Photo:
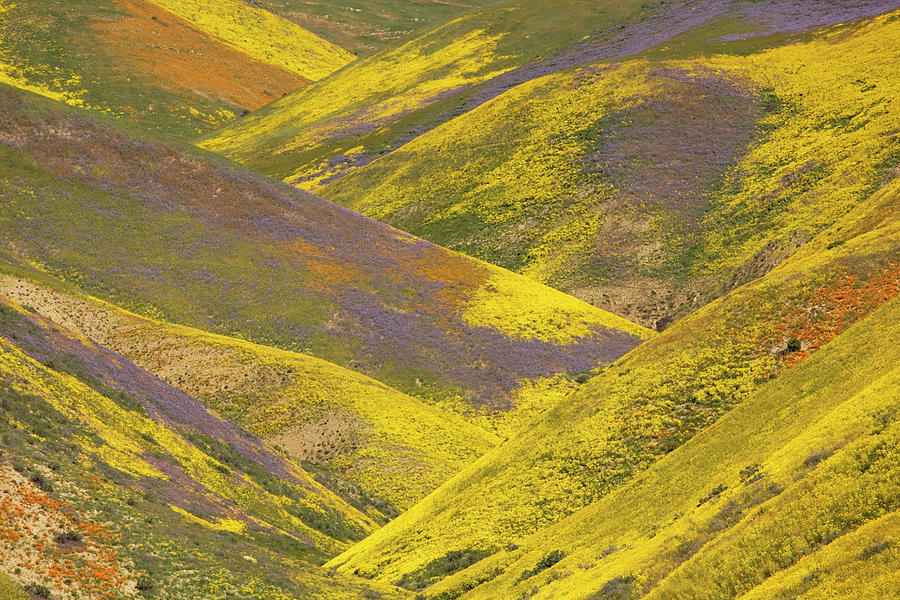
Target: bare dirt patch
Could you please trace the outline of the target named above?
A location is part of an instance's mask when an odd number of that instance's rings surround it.
[[[320,465],[327,465],[338,456],[354,449],[362,443],[362,431],[371,428],[355,415],[347,411],[334,409],[325,411],[320,417],[310,422],[269,437],[268,441],[281,447],[292,457]]]

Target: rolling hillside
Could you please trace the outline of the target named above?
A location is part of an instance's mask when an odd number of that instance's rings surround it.
[[[497,554],[439,586],[445,592],[487,579],[464,598],[515,598],[537,589],[531,598],[813,598],[836,597],[889,598],[896,589],[897,544],[900,521],[896,467],[900,447],[896,417],[900,404],[900,357],[895,340],[900,339],[900,302],[895,299],[844,333],[815,356],[760,389],[719,422],[653,465],[633,483],[531,538],[514,550]],[[532,575],[535,566],[553,553],[561,559]]]
[[[724,292],[766,272],[878,187],[900,162],[899,150],[900,30],[896,12],[875,19],[792,38],[771,48],[749,52],[746,41],[697,46],[695,32],[670,40],[667,47],[616,63],[598,63],[526,83],[319,190],[327,198],[448,247],[522,273],[650,327],[662,328]]]
[[[344,69],[338,74],[289,96],[202,140],[199,145],[222,153],[257,170],[299,185],[330,180],[361,165],[448,119],[489,98],[476,95],[482,83],[486,88],[507,72],[504,90],[538,75],[518,75],[514,70],[546,57],[599,31],[597,43],[627,52],[611,41],[637,36],[619,35],[612,28],[626,22],[642,28],[645,21],[653,21],[651,28],[663,27],[663,21],[696,20],[680,9],[671,14],[663,7],[664,18],[637,0],[608,4],[599,9],[595,1],[571,0],[561,6],[536,0],[497,3],[464,15],[399,46],[387,49]]]
[[[202,30],[225,41],[229,45],[239,49],[250,56],[299,75],[311,81],[316,81],[337,70],[353,60],[351,54],[337,46],[272,13],[240,0],[150,0],[155,4],[192,23]]]
[[[552,404],[574,385],[571,378],[611,362],[651,335],[648,330],[507,271],[456,254],[201,153],[129,135],[87,119],[85,114],[6,89],[0,107],[4,159],[0,164],[0,194],[5,202],[0,217],[5,261],[53,273],[93,295],[143,315],[284,349],[307,353],[366,374],[401,391],[474,420],[496,420],[492,427],[504,433]]]
[[[0,274],[0,293],[118,353],[270,443],[282,448],[290,457],[325,469],[323,483],[381,523],[406,509],[497,443],[496,437],[458,417],[443,412],[366,377],[308,355],[270,348],[236,339],[140,317],[94,299],[69,294],[22,279]]]
[[[578,66],[635,55],[692,31],[704,40],[780,36],[875,15],[898,7],[896,0],[824,2],[820,0],[706,0],[689,4],[671,0],[652,2],[633,0],[598,4],[592,0],[571,0],[549,3],[542,0],[514,0],[492,4],[465,14],[410,41],[354,63],[333,76],[297,92],[201,140],[200,144],[260,171],[310,189],[327,184],[521,84]]]
[[[278,455],[243,430],[207,411],[201,404],[115,354],[3,297],[0,301],[0,545],[0,568],[25,584],[30,598],[127,597],[138,591],[170,594],[182,598],[208,598],[209,593],[224,586],[240,590],[237,598],[262,593],[354,598],[370,586],[344,577],[329,582],[313,567],[376,527],[372,521],[317,483],[310,474]],[[329,596],[328,587],[344,591]]]
[[[495,0],[457,0],[437,2],[430,0],[243,0],[248,4],[260,7],[285,18],[359,56],[367,56],[378,50],[394,45],[413,36],[416,31],[435,27],[470,9],[487,4]]]
[[[896,600],[900,589],[900,0],[0,0],[0,600]]]
[[[187,140],[283,96],[343,66],[352,59],[352,55],[277,16],[235,0],[227,3],[195,0],[22,0],[0,3],[0,81],[72,104],[115,116],[161,133]]]
[[[897,178],[764,277],[741,287],[695,312],[606,369],[529,430],[497,447],[406,513],[331,562],[341,570],[417,587],[433,583],[473,562],[523,543],[530,535],[645,479],[647,469],[663,458],[675,460],[675,451],[702,430],[715,436],[724,426],[716,420],[758,393],[770,401],[791,401],[783,392],[764,392],[800,376],[793,373],[852,325],[896,296],[900,287],[900,185]],[[852,394],[869,393],[880,411],[896,400],[896,388],[877,378],[883,367],[895,368],[888,355],[863,343],[850,343],[847,350],[872,356],[871,370],[861,366]],[[868,334],[888,346],[896,345],[896,327],[877,325]],[[803,390],[814,390],[819,380],[811,375],[802,385]],[[838,392],[821,392],[833,401],[846,399]],[[882,385],[877,394],[862,384]],[[897,415],[887,412],[886,423],[893,423]],[[879,323],[891,323],[892,310]]]

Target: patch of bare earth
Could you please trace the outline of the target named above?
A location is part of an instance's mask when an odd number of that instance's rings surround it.
[[[357,416],[347,411],[338,409],[327,409],[311,421],[298,426],[289,428],[280,433],[269,436],[268,441],[281,447],[290,455],[298,459],[321,465],[327,465],[339,455],[355,450],[364,440],[361,432],[371,428]]]

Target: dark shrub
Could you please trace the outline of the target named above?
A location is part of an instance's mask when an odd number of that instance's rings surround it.
[[[829,457],[832,453],[825,451],[816,451],[809,455],[803,462],[804,466],[809,467],[814,467]]]
[[[891,541],[884,541],[879,543],[875,543],[868,547],[858,554],[858,558],[862,560],[868,559],[886,550],[892,546]]]
[[[531,577],[553,566],[562,560],[566,555],[565,551],[555,550],[546,555],[531,569],[524,572],[523,573],[520,579],[523,580]]]
[[[151,592],[155,588],[155,583],[151,577],[147,576],[142,576],[137,579],[136,584],[136,589],[140,592],[145,594]]]
[[[50,590],[45,586],[31,583],[24,586],[25,592],[30,595],[33,600],[49,600],[52,598]]]
[[[765,475],[761,470],[760,464],[753,464],[744,468],[739,472],[744,485],[749,485],[763,478]]]
[[[711,500],[715,498],[728,488],[723,484],[719,484],[714,488],[703,498],[699,501],[697,505],[698,507]]]
[[[83,538],[80,533],[72,531],[63,532],[57,533],[54,539],[55,543],[61,547],[70,548],[78,546],[83,543]]]
[[[41,473],[37,472],[33,472],[29,478],[30,481],[42,490],[48,492],[52,492],[53,488],[51,484]]]

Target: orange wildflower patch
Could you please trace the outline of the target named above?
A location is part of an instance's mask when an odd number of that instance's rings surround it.
[[[783,361],[787,367],[792,367],[808,357],[818,349],[839,335],[859,319],[895,297],[900,291],[900,263],[895,263],[887,266],[881,271],[863,280],[849,273],[841,276],[832,283],[821,287],[815,291],[803,309],[789,314],[774,326],[774,340],[796,340],[801,345],[799,349],[786,348]]]
[[[68,504],[50,497],[22,475],[8,466],[0,466],[0,571],[18,573],[17,578],[23,583],[35,583],[49,588],[54,598],[73,599],[80,597],[100,598],[113,596],[129,590],[132,577],[126,560],[122,559],[111,546],[118,542],[118,537],[102,524],[95,523],[80,515]],[[61,540],[60,534],[67,536]]]
[[[307,79],[256,59],[231,48],[222,41],[199,30],[188,22],[144,0],[117,0],[116,4],[129,14],[120,20],[98,23],[95,27],[111,47],[109,53],[131,64],[129,72],[142,73],[165,84],[210,99],[253,110],[309,83]]]

